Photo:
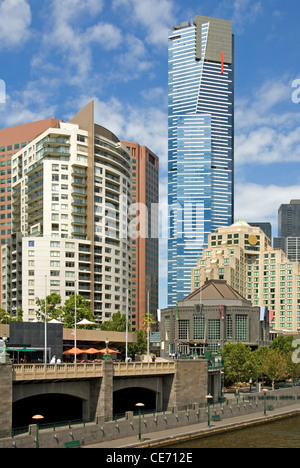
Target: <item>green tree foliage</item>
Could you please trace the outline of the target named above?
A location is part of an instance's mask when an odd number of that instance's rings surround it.
[[[225,381],[229,384],[249,381],[251,377],[251,371],[254,365],[254,362],[252,354],[251,349],[242,343],[233,344],[229,342],[224,348],[222,353],[224,361],[225,371]]]
[[[2,308],[0,308],[0,324],[8,324],[11,322],[22,322],[23,318],[23,310],[20,308],[18,308],[17,312],[16,317],[13,317],[12,314],[11,314],[4,309]]]
[[[92,322],[95,322],[95,318],[93,313],[89,306],[89,302],[80,295],[76,295],[76,304],[75,303],[75,295],[69,296],[69,298],[61,308],[61,318],[63,322],[65,328],[74,328],[75,324],[75,305],[76,305],[77,319],[77,323],[85,319]],[[93,329],[95,325],[88,325],[84,327],[87,329]]]
[[[257,350],[253,351],[244,344],[240,343],[235,344],[229,343],[225,346],[222,352],[225,368],[225,381],[227,385],[236,384],[242,382],[257,381],[258,379],[269,380],[272,384],[272,388],[275,388],[275,383],[289,378],[294,380],[300,378],[300,364],[294,363],[292,357],[294,349],[292,345],[295,338],[279,336],[272,344],[271,348],[263,347]]]
[[[126,332],[126,315],[122,315],[119,310],[117,313],[113,314],[111,320],[108,321],[103,323],[100,327],[101,330],[106,331]],[[130,329],[130,325],[128,323],[128,329]]]
[[[101,330],[106,331],[126,332],[126,315],[123,315],[119,312],[115,313],[110,320],[102,324],[100,327]],[[145,336],[144,330],[138,330],[135,332],[137,335],[137,343],[128,345],[128,354],[133,357],[136,354],[145,354],[147,350],[147,340]],[[125,355],[125,346],[120,347],[120,351]],[[131,331],[130,325],[128,321],[128,331]]]
[[[287,366],[287,360],[285,356],[281,354],[277,351],[271,348],[266,354],[262,362],[262,370],[263,374],[271,380],[272,384],[272,389],[274,389],[275,383],[277,381],[281,381],[288,377]]]

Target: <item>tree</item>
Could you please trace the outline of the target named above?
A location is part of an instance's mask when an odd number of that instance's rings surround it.
[[[143,328],[145,335],[146,336],[147,336],[148,330],[148,323],[149,325],[149,334],[152,330],[152,327],[157,323],[153,314],[147,313],[146,312],[143,316]]]
[[[75,324],[75,295],[71,295],[69,298],[61,308],[61,318],[64,324],[64,327],[69,328],[74,328]],[[90,308],[89,303],[86,299],[79,295],[76,295],[76,305],[77,319],[77,323],[84,319],[91,321],[94,321],[94,316],[92,311]],[[86,328],[93,328],[93,325],[87,325]]]
[[[138,330],[135,332],[137,335],[137,343],[135,344],[130,344],[129,347],[129,354],[133,355],[137,354],[141,354],[142,355],[146,353],[147,349],[147,339],[145,338],[143,330]]]
[[[293,362],[293,351],[291,351],[287,356],[287,367],[288,377],[292,379],[294,383],[295,380],[300,378],[300,364],[298,363]]]
[[[288,372],[287,362],[286,357],[274,349],[270,349],[266,354],[262,362],[262,370],[265,376],[266,376],[271,380],[272,384],[272,388],[274,391],[275,382],[280,381],[286,379]]]
[[[281,335],[276,338],[272,343],[271,348],[272,349],[279,352],[280,354],[285,355],[286,355],[293,351],[293,346],[292,346],[295,339],[292,335],[287,337]]]
[[[1,308],[0,309],[0,323],[3,324],[7,324],[11,322],[12,321],[12,317],[11,316],[5,309]]]
[[[17,312],[16,317],[14,317],[8,312],[5,309],[1,308],[0,309],[0,324],[8,324],[11,322],[22,322],[23,320],[23,310],[20,308],[17,309]]]
[[[107,331],[127,332],[126,331],[126,315],[122,315],[119,310],[117,313],[113,314],[111,320],[105,322],[101,325],[100,326],[100,330]],[[128,329],[130,329],[130,325],[128,322]]]
[[[46,297],[47,311],[47,320],[58,319],[62,313],[61,308],[61,297],[58,293],[54,292],[52,293]],[[39,309],[36,313],[37,318],[40,320],[45,321],[45,299],[42,299],[36,298],[36,304],[39,308]]]
[[[251,349],[242,343],[235,343],[237,344],[227,343],[222,352],[223,357],[224,361],[225,373],[225,381],[229,384],[233,384],[241,382],[249,381],[253,376],[254,371],[255,367],[255,361],[252,355]]]
[[[108,331],[126,332],[126,315],[122,315],[120,311],[112,315],[112,319],[102,324],[100,327],[101,330]],[[137,343],[132,344],[131,342],[128,346],[128,354],[130,355],[141,354],[145,354],[147,350],[147,340],[144,334],[144,330],[138,330],[134,332],[137,334]],[[122,346],[118,349],[125,355],[125,346]],[[132,332],[131,331],[131,327],[128,321],[128,331]]]

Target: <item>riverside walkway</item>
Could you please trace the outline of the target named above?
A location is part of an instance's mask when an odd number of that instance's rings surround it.
[[[82,448],[130,449],[163,448],[171,447],[177,443],[186,442],[204,437],[220,434],[226,432],[268,423],[283,419],[289,418],[300,414],[300,401],[298,405],[292,405],[275,409],[271,412],[268,412],[266,416],[261,412],[229,418],[220,422],[212,422],[210,429],[207,422],[199,423],[191,426],[181,427],[146,434],[140,443],[137,437],[133,435],[122,439],[110,441],[84,446]]]

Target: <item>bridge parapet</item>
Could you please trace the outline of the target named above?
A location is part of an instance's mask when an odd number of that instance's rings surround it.
[[[71,379],[81,379],[103,377],[102,363],[94,363],[72,364],[66,364],[47,365],[31,364],[13,365],[13,382],[24,381],[48,380]]]
[[[175,362],[170,362],[143,362],[121,363],[114,363],[114,376],[116,377],[137,376],[141,375],[145,376],[150,375],[166,375],[175,373]]]
[[[13,382],[32,381],[62,380],[73,379],[83,379],[103,377],[103,367],[102,363],[93,363],[71,364],[58,364],[54,365],[48,364],[27,364],[13,365]],[[175,362],[136,362],[132,363],[113,363],[115,377],[122,377],[156,375],[166,375],[175,373]]]

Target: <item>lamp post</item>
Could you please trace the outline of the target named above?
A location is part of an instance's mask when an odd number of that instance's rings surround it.
[[[208,418],[208,427],[212,426],[211,425],[210,414],[210,409],[211,401],[213,398],[210,394],[206,396],[207,401],[207,405],[208,411],[207,410]]]
[[[141,441],[142,440],[141,435],[141,422],[142,408],[146,406],[142,403],[138,403],[135,405],[139,410],[139,441]]]
[[[39,423],[37,421],[36,425],[36,436],[35,440],[36,444],[36,448],[39,448]],[[40,421],[44,419],[44,416],[37,414],[32,417],[33,420],[38,421]]]
[[[266,416],[267,412],[267,394],[268,390],[267,389],[263,389],[264,397],[264,416]]]
[[[107,339],[105,340],[106,348],[106,352],[104,356],[103,355],[103,359],[104,361],[111,360],[111,357],[108,350],[109,344],[109,340]]]

